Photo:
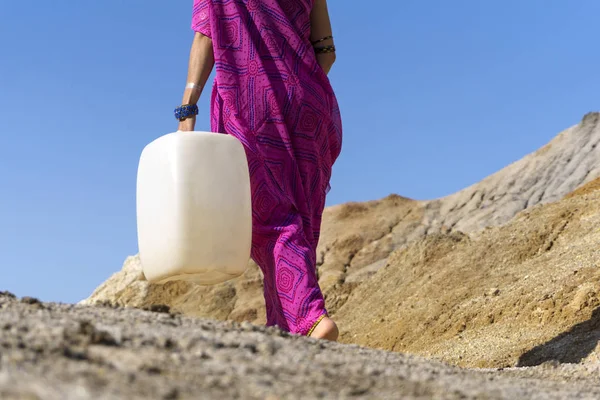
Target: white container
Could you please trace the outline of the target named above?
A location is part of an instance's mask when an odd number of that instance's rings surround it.
[[[250,256],[252,230],[250,181],[247,160],[243,146],[237,139],[230,135],[207,132],[182,132],[178,131],[158,138],[145,147],[140,157],[137,180],[137,226],[139,253],[144,274],[147,280],[154,283],[163,283],[174,280],[190,281],[202,285],[216,284],[240,276],[246,269]]]

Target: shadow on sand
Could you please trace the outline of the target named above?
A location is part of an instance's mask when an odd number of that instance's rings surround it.
[[[517,367],[536,366],[546,362],[555,361],[562,363],[578,363],[592,353],[600,341],[600,306],[594,310],[590,319],[586,321],[576,325],[568,331],[562,333],[556,337],[545,343],[537,346],[525,353],[519,359]]]

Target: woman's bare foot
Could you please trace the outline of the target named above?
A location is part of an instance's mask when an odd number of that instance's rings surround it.
[[[319,339],[323,339],[333,341],[337,341],[339,335],[339,331],[337,326],[333,320],[328,317],[324,317],[318,324],[313,331],[310,336],[311,337]]]

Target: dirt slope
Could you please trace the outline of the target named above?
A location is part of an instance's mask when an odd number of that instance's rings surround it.
[[[507,225],[487,229],[471,236],[458,232],[431,235],[392,253],[383,268],[357,288],[336,315],[343,329],[342,341],[391,350],[419,354],[464,366],[479,367],[500,367],[522,365],[537,365],[550,360],[568,362],[597,361],[600,353],[600,191],[591,189],[600,187],[597,179],[561,201],[535,207],[521,213]]]
[[[492,366],[514,365],[526,351],[591,318],[597,291],[592,267],[581,268],[575,273],[561,269],[570,262],[576,243],[581,243],[572,257],[595,261],[593,228],[581,222],[595,220],[593,214],[581,215],[595,212],[585,204],[597,194],[589,193],[597,183],[581,187],[600,176],[600,113],[590,113],[578,124],[562,132],[547,145],[480,182],[446,198],[420,202],[393,195],[377,201],[344,204],[327,209],[324,216],[322,237],[318,248],[319,282],[325,294],[329,310],[341,323],[344,341],[430,355],[463,365]],[[83,304],[106,303],[138,307],[165,304],[180,312],[193,316],[264,323],[261,274],[253,263],[242,278],[212,287],[201,287],[181,282],[158,286],[144,281],[136,255],[128,259],[123,268],[97,289]],[[569,306],[578,293],[590,303],[576,312]],[[535,318],[541,319],[537,324],[546,324],[546,329],[533,330]],[[512,326],[497,323],[511,318],[519,322]],[[495,339],[475,341],[477,334]],[[538,335],[542,331],[547,332],[538,339],[526,335]],[[552,204],[570,193],[569,199]],[[567,236],[572,242],[562,243]]]

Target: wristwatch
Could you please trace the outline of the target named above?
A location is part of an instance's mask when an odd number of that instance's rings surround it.
[[[186,104],[178,107],[174,109],[175,118],[179,120],[179,121],[183,121],[188,118],[192,116],[194,116],[198,114],[198,108],[196,104]]]

